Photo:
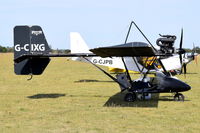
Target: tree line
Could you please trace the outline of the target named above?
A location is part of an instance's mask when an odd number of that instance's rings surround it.
[[[5,53],[9,52],[13,52],[13,47],[5,47],[0,45],[0,52]]]

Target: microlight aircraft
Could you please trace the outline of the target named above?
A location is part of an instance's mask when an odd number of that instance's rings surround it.
[[[187,70],[186,66],[192,61],[195,60],[195,61],[197,65],[197,55],[198,55],[195,51],[195,45],[191,53],[186,53],[186,52],[182,55],[181,62],[182,63],[179,63],[180,57],[175,48],[173,48],[173,52],[170,52],[171,56],[166,56],[160,60],[164,62],[172,62],[172,64],[168,65],[166,64],[168,67],[167,71],[171,72],[174,75],[183,73],[182,72],[182,68],[185,75]],[[100,57],[85,57],[90,61],[95,64],[104,66],[108,66],[110,72],[115,73],[122,73],[126,71],[123,63],[121,57],[104,58]],[[126,61],[128,68],[128,70],[132,73],[138,73],[145,65],[145,71],[147,66],[151,66],[150,72],[154,72],[155,70],[153,65],[154,65],[152,61],[155,57],[137,57],[133,60],[132,57],[127,58],[126,56]],[[70,39],[71,53],[88,53],[88,54],[92,53],[84,40],[79,33],[75,32],[71,32],[70,35]],[[85,62],[89,63],[85,58],[79,57],[72,57],[72,60],[77,61]],[[161,43],[167,43],[166,42],[170,43],[174,43],[175,40],[167,41],[171,38],[162,38],[166,40]],[[158,64],[160,63],[156,63],[158,69],[163,68]],[[161,51],[162,47],[161,48],[157,50],[165,54],[165,53]],[[173,35],[167,35],[168,37]],[[158,38],[158,40],[161,40],[161,38]],[[167,49],[168,47],[169,46],[164,47]],[[136,62],[137,62],[137,67],[136,65],[135,61]],[[174,34],[173,37],[175,37]]]
[[[174,46],[175,41],[177,36],[173,35],[163,35],[159,34],[161,37],[157,39],[156,43],[157,45],[156,50],[160,53],[164,54],[167,56],[162,56],[160,59],[164,66],[167,71],[174,75],[179,74],[181,74],[183,69],[184,74],[186,74],[187,69],[186,65],[193,61],[194,59],[197,65],[197,56],[198,54],[196,53],[194,43],[193,46],[193,51],[190,53],[186,53],[184,49],[182,47],[182,43],[180,43],[179,47],[177,50]],[[146,57],[142,56],[138,57],[127,57],[125,58],[127,67],[130,72],[141,72],[141,68],[143,71],[147,71],[147,66],[150,67],[150,72],[155,71],[154,66],[156,64],[158,69],[163,70],[159,63],[157,61],[153,62],[152,61],[152,60],[157,57]],[[99,65],[108,66],[110,72],[119,73],[126,72],[125,67],[123,62],[122,61],[121,57],[114,57],[110,58],[110,57],[105,58],[97,57],[85,57],[93,63]],[[70,35],[70,39],[71,53],[88,53],[88,54],[92,53],[84,40],[79,33],[75,32],[71,32]],[[88,62],[85,58],[79,57],[73,57],[72,60],[84,62]],[[129,28],[129,33],[133,23],[134,24],[135,24],[136,28],[144,35],[137,25],[134,22],[132,22]],[[146,40],[150,43],[148,39],[144,36]],[[141,46],[143,42],[138,42]],[[133,42],[136,46],[137,42]]]
[[[121,89],[121,92],[125,91],[127,92],[124,98],[125,101],[132,102],[138,99],[146,99],[151,97],[151,93],[175,93],[174,100],[179,101],[184,101],[184,95],[180,93],[191,89],[191,87],[187,84],[175,77],[171,76],[171,74],[167,71],[169,66],[166,60],[166,56],[170,58],[171,54],[169,53],[164,53],[156,50],[150,42],[133,21],[130,25],[134,24],[139,30],[148,42],[149,43],[139,42],[131,42],[127,43],[128,36],[130,31],[130,27],[124,44],[117,45],[106,47],[102,47],[90,49],[90,53],[80,53],[80,52],[68,54],[54,54],[50,53],[50,49],[47,42],[42,29],[40,26],[16,26],[14,29],[14,70],[17,75],[40,75],[45,69],[50,61],[50,57],[79,57],[83,58],[105,74],[117,83],[118,83]],[[110,74],[98,66],[97,67],[98,62],[90,61],[92,60],[88,59],[94,57],[102,58],[106,59],[115,58],[120,61],[121,61],[126,71],[126,73],[118,75],[115,77]],[[156,65],[153,65],[155,69],[155,77],[147,77],[150,70],[150,66],[143,66],[137,63],[136,58],[139,57],[155,57],[151,62],[151,64],[159,63],[163,70],[158,69]],[[138,79],[132,80],[130,74],[128,70],[134,70],[136,69],[141,73],[141,77]],[[178,50],[179,58],[181,58],[185,51],[181,48]],[[181,64],[179,59],[174,61],[174,68]],[[181,32],[180,46],[182,46],[183,32]]]

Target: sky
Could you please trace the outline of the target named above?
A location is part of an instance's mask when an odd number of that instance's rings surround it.
[[[69,32],[79,32],[90,48],[115,45],[124,43],[127,32],[131,21],[135,21],[153,45],[156,43],[156,39],[159,38],[159,34],[169,34],[176,35],[177,39],[175,44],[177,48],[180,41],[181,27],[184,31],[183,47],[188,48],[193,48],[193,42],[196,46],[200,46],[200,0],[131,0],[5,0],[0,2],[0,45],[7,46],[13,46],[13,28],[17,25],[37,25],[41,26],[48,42],[51,47],[55,49],[70,49],[70,43]],[[139,32],[133,27],[128,41],[145,41]]]

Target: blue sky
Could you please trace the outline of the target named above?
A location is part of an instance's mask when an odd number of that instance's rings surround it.
[[[192,44],[195,43],[195,45],[200,46],[200,0],[168,0],[166,1],[160,0],[91,0],[6,0],[0,2],[0,45],[7,46],[13,46],[13,28],[17,25],[39,25],[42,27],[48,42],[53,48],[65,49],[69,48],[69,32],[79,32],[83,37],[89,46],[90,48],[113,45],[123,43],[130,23],[133,19],[134,20],[153,44],[155,44],[156,40],[159,36],[158,34],[172,34],[177,36],[176,47],[179,43],[181,28],[184,28],[184,42],[183,46],[187,48],[192,48]],[[144,41],[144,40],[137,30],[133,28],[129,41]]]

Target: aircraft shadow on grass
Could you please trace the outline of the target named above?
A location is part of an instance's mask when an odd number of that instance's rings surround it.
[[[124,99],[123,99],[126,93],[122,93],[121,92],[117,93],[108,99],[108,100],[104,105],[104,107],[150,107],[157,108],[158,106],[159,97],[159,93],[153,94],[152,93],[152,98],[149,100],[138,100],[134,102],[125,102]]]
[[[104,105],[102,106],[107,107],[148,107],[157,108],[158,106],[158,102],[161,101],[174,101],[173,98],[173,96],[159,96],[159,93],[153,94],[152,93],[152,98],[149,100],[138,100],[134,102],[125,102],[123,99],[125,95],[125,93],[119,93],[121,92],[117,93],[108,99]],[[35,99],[52,98],[66,97],[66,94],[54,93],[50,93],[48,94],[38,94],[30,96],[29,96],[26,98]],[[84,96],[69,95],[69,97],[82,97]],[[109,97],[107,96],[100,96],[96,95],[93,97]],[[191,101],[189,100],[184,100],[187,101]],[[87,96],[85,97],[89,97],[91,96]]]
[[[38,94],[30,96],[27,97],[31,99],[36,99],[49,98],[56,98],[63,97],[66,95],[64,94],[54,93],[51,93],[47,94]]]
[[[172,96],[159,96],[159,93],[154,93],[152,94],[152,98],[149,100],[138,100],[134,102],[125,102],[124,99],[123,99],[126,93],[119,93],[121,92],[117,93],[108,99],[106,103],[103,105],[106,107],[148,107],[157,108],[158,106],[158,102],[161,101],[173,101],[174,103],[174,97]],[[187,101],[191,101],[189,100],[184,100]]]
[[[161,101],[174,101],[174,96],[160,96],[158,100]],[[186,101],[190,101],[191,100],[185,99],[184,98],[185,103]],[[180,100],[179,102],[181,102]]]

